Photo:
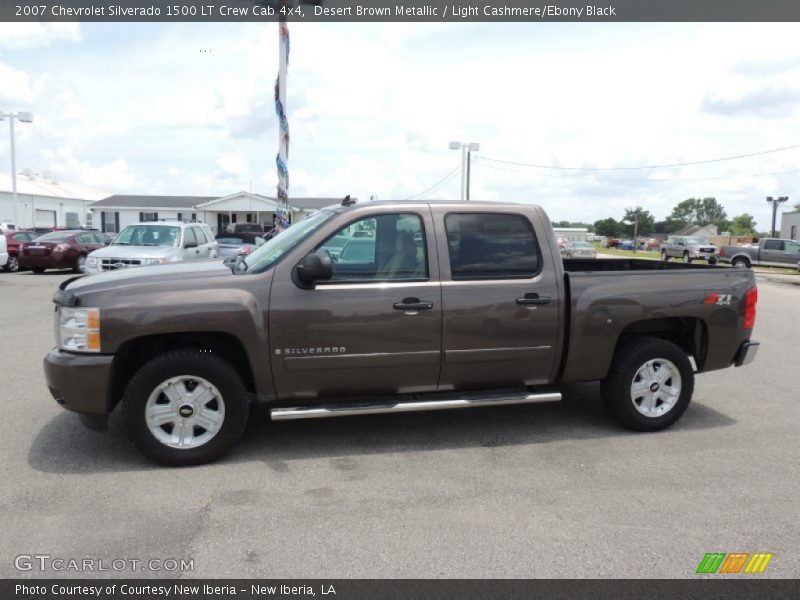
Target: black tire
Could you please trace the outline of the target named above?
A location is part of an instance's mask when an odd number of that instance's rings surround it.
[[[34,267],[31,269],[33,273],[38,274],[44,273],[45,272],[45,268],[41,267]]]
[[[661,253],[661,260],[668,263],[669,257],[667,253],[666,250],[662,250]]]
[[[717,262],[717,258],[713,257],[709,257],[707,262],[708,262],[709,265],[715,265]]]
[[[19,272],[19,261],[17,255],[10,255],[6,264],[3,268],[9,272]]]
[[[130,381],[123,396],[123,416],[126,421],[129,435],[135,446],[149,459],[169,466],[183,466],[204,464],[215,460],[229,451],[244,432],[248,420],[249,406],[247,390],[238,372],[225,360],[218,356],[193,350],[176,350],[161,354],[140,368]],[[170,378],[187,375],[202,378],[214,385],[220,393],[224,407],[224,418],[218,432],[209,440],[201,445],[191,448],[174,448],[158,440],[148,427],[145,417],[145,410],[149,397],[158,386]]]
[[[691,264],[692,260],[691,256],[690,256],[689,252],[685,251],[683,254],[683,257],[684,263],[689,264]]]
[[[604,405],[611,416],[624,427],[636,431],[660,431],[672,425],[683,415],[691,400],[694,386],[694,375],[691,364],[685,352],[674,343],[654,337],[642,337],[628,342],[617,349],[606,379],[601,384],[601,395]],[[631,388],[637,372],[649,361],[658,359],[670,361],[679,371],[681,382],[678,398],[669,410],[658,416],[647,416],[637,409]]]
[[[78,273],[85,273],[86,255],[80,254],[76,258],[76,262],[73,268],[73,272]]]
[[[750,268],[750,264],[749,260],[743,257],[735,257],[731,263],[733,267],[742,268]]]

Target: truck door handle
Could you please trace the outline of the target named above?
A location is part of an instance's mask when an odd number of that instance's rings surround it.
[[[541,297],[536,293],[527,293],[524,297],[520,298],[516,298],[516,303],[520,305],[545,305],[551,302],[551,297]]]
[[[429,310],[433,308],[433,302],[429,301],[421,301],[417,298],[409,297],[411,298],[406,298],[399,302],[393,304],[393,308],[396,310]]]

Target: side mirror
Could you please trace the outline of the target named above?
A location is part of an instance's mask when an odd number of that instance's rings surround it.
[[[297,265],[294,270],[297,279],[301,283],[303,287],[312,287],[319,281],[329,280],[332,276],[332,262],[327,252],[317,252],[306,255]]]
[[[184,244],[184,248],[187,249],[192,248],[196,248],[198,245],[196,240],[186,240]]]

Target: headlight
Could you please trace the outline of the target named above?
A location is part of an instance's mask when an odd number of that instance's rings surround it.
[[[96,267],[97,265],[97,258],[92,257],[88,257],[86,261],[86,266],[91,267]]]
[[[155,258],[145,258],[142,263],[143,265],[162,264],[168,262],[169,259],[165,257],[159,257]]]
[[[82,352],[100,352],[100,314],[98,308],[79,308],[59,307],[57,314],[58,323],[57,332],[57,344],[61,349]]]

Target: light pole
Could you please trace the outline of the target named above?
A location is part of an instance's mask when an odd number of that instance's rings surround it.
[[[766,200],[772,207],[771,235],[774,239],[776,236],[776,217],[778,206],[788,200],[788,197],[780,197],[774,198],[770,195]]]
[[[461,149],[462,153],[461,193],[461,200],[469,201],[470,197],[470,175],[471,153],[480,150],[480,143],[462,143],[458,141],[451,141],[449,145],[449,149],[456,150]]]
[[[12,186],[13,217],[15,227],[19,227],[18,216],[17,212],[18,208],[15,155],[15,135],[14,120],[17,119],[21,122],[28,123],[33,123],[33,114],[29,112],[8,113],[0,112],[0,121],[4,120],[8,117],[10,125],[10,144],[11,164]]]

